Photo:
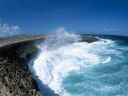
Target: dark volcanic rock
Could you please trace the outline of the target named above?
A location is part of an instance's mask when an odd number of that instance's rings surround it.
[[[90,43],[98,41],[99,39],[94,37],[86,36],[82,36],[81,40],[82,42],[86,42]]]
[[[37,52],[38,51],[36,47],[34,46],[34,42],[32,41],[29,41],[25,42],[19,43],[12,45],[14,44],[0,48],[0,96],[42,96],[38,90],[38,88],[35,79],[33,77],[32,73],[31,73],[27,64],[30,59],[33,58],[34,54],[35,56]]]

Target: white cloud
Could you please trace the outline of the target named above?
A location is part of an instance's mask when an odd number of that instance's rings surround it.
[[[17,26],[9,26],[8,24],[4,24],[0,23],[0,37],[6,37],[15,35],[19,35],[21,32],[20,28]]]

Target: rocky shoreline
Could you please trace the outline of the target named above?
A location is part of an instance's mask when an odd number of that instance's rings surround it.
[[[34,41],[32,40],[8,45],[1,48],[0,49],[0,96],[42,96],[39,91],[35,80],[33,77],[32,73],[31,73],[27,64],[28,63],[27,61],[31,59],[35,54],[38,51],[34,44],[35,44],[36,40],[34,38]]]
[[[40,43],[46,36],[47,35],[42,35],[40,36],[35,36],[31,37],[25,36],[16,37],[0,39],[0,96],[42,96],[42,95],[39,91],[36,80],[34,79],[32,74],[30,70],[29,69],[28,62],[38,53],[38,49],[37,49],[35,44]],[[98,40],[98,39],[90,37],[83,37],[83,40],[89,42],[93,42]]]

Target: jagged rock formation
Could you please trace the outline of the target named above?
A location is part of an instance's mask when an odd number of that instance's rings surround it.
[[[35,52],[36,54],[38,50],[37,49],[34,45],[35,44],[34,42],[36,41],[25,41],[27,42],[23,42],[6,46],[0,48],[0,96],[42,96],[39,91],[35,80],[32,75],[27,64],[30,59],[35,55],[36,55]]]

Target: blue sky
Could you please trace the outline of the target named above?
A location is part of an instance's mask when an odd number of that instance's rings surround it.
[[[41,34],[49,32],[56,29],[60,27],[64,27],[68,30],[71,31],[75,31],[76,33],[83,34],[91,33],[96,34],[113,34],[124,35],[128,35],[128,0],[0,0],[0,13],[1,23],[5,23],[9,26],[13,26],[14,27],[18,26],[23,33],[30,34]]]

